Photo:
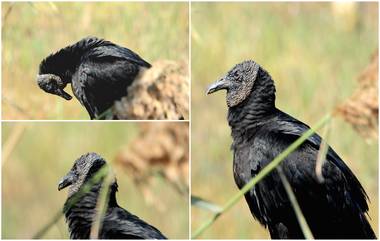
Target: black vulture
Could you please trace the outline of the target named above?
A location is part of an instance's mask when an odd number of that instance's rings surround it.
[[[68,196],[64,208],[64,212],[69,229],[71,239],[89,239],[92,225],[97,212],[96,208],[99,194],[103,183],[104,177],[95,182],[91,183],[91,187],[87,192],[83,192],[84,184],[89,182],[100,169],[106,165],[106,161],[102,157],[95,153],[87,153],[76,160],[72,168],[68,173],[59,183],[58,190],[69,187]],[[166,237],[157,229],[119,206],[116,199],[116,194],[118,185],[115,179],[110,185],[108,202],[108,206],[100,227],[99,238],[104,239],[166,239]]]
[[[269,73],[253,61],[249,60],[238,64],[234,67],[222,78],[210,86],[207,92],[209,94],[222,89],[227,90],[228,122],[232,130],[233,170],[234,178],[237,185],[240,189],[263,169],[270,162],[293,142],[309,129],[309,126],[276,108],[275,103],[275,85]],[[316,175],[316,162],[318,150],[322,140],[319,135],[314,134],[296,150],[292,153],[281,163],[281,167],[293,190],[308,224],[315,238],[322,239],[375,239],[376,237],[367,219],[368,206],[367,201],[368,197],[359,181],[348,167],[333,149],[329,147],[322,171],[324,182],[320,182]],[[269,229],[271,238],[278,239],[282,238],[299,239],[304,237],[278,173],[275,169],[250,190],[245,196],[252,215],[263,225]]]
[[[63,90],[70,82],[74,94],[79,101],[86,109],[89,114],[91,119],[97,118],[108,109],[113,106],[114,101],[118,100],[127,95],[127,88],[133,81],[142,69],[150,68],[151,65],[134,52],[127,48],[119,46],[109,41],[92,37],[87,37],[72,45],[68,46],[45,58],[40,64],[37,78],[37,82],[40,88],[48,93],[60,96],[67,100],[73,98]]]

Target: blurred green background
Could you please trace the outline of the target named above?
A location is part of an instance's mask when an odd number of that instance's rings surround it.
[[[43,2],[39,3],[19,3],[2,3],[2,90],[2,113],[3,119],[89,119],[88,115],[85,110],[75,98],[71,102],[47,93],[39,89],[36,83],[36,77],[39,65],[42,59],[64,47],[74,43],[87,36],[97,36],[129,48],[151,63],[160,59],[167,59],[188,62],[188,3],[151,3],[103,2],[92,3],[88,2],[56,3]],[[71,95],[71,86],[66,87]]]
[[[55,213],[62,209],[67,196],[67,190],[57,191],[57,183],[71,168],[75,160],[84,153],[91,152],[96,152],[105,158],[111,164],[116,175],[119,186],[117,197],[119,205],[156,227],[169,238],[182,239],[188,239],[189,215],[188,199],[184,198],[165,181],[157,177],[153,179],[151,190],[166,207],[160,212],[157,207],[146,204],[143,195],[134,184],[132,180],[120,166],[112,164],[116,154],[119,150],[137,135],[137,125],[132,123],[91,123],[67,122],[55,123],[51,122],[25,123],[3,123],[2,130],[2,239],[29,239],[53,217]],[[63,239],[68,238],[67,226],[63,217],[52,227],[43,238],[54,239]]]
[[[207,86],[222,76],[236,64],[246,59],[253,59],[271,73],[277,87],[277,106],[284,111],[301,120],[312,125],[351,95],[357,85],[357,77],[370,61],[370,57],[378,49],[378,3],[297,3],[192,3],[191,22],[192,53],[192,193],[220,205],[224,204],[237,190],[232,174],[232,154],[229,148],[231,143],[230,130],[226,120],[227,108],[225,100],[225,93],[221,92],[210,96],[205,95]],[[360,180],[371,200],[369,213],[373,229],[378,235],[378,142],[367,143],[347,124],[340,119],[334,119],[329,139],[329,143],[345,161]],[[219,219],[200,238],[247,239],[258,239],[269,238],[268,232],[252,217],[244,199]],[[211,214],[207,212],[192,206],[192,230],[196,230]]]

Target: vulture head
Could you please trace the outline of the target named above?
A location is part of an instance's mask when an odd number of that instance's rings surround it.
[[[257,63],[251,60],[247,60],[236,65],[223,77],[214,83],[210,85],[207,91],[207,95],[223,89],[227,90],[227,103],[228,107],[233,107],[239,104],[247,98],[250,94],[252,90],[253,86],[258,74],[260,67]]]
[[[81,187],[89,180],[105,165],[106,165],[106,161],[99,155],[95,153],[87,153],[78,158],[74,163],[73,167],[71,169],[61,180],[58,185],[58,189],[59,191],[67,187],[69,187],[68,195],[71,196],[80,190]]]
[[[73,97],[63,90],[66,87],[67,83],[64,83],[60,77],[56,75],[52,74],[41,74],[37,76],[37,82],[40,88],[46,92],[52,94],[60,96],[65,99],[67,100],[71,100],[72,98]]]

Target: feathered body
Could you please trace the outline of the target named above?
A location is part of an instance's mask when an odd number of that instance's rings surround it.
[[[69,196],[64,205],[64,213],[69,227],[70,239],[89,239],[91,230],[98,211],[96,206],[98,201],[99,194],[102,187],[103,179],[93,185],[89,191],[81,194],[79,200],[77,195],[85,183],[91,179],[100,168],[106,165],[105,161],[98,155],[94,153],[89,153],[79,158],[70,172],[64,177],[59,186],[59,190],[70,185]],[[119,206],[116,199],[116,194],[118,187],[116,180],[110,184],[107,209],[100,225],[99,238],[102,239],[166,239],[166,237],[157,229]]]
[[[109,108],[113,106],[114,101],[118,100],[122,97],[127,95],[127,88],[133,81],[142,69],[151,67],[151,65],[131,50],[127,48],[119,46],[111,42],[93,37],[89,37],[83,39],[76,43],[62,49],[46,58],[41,62],[39,70],[39,76],[53,75],[59,77],[62,82],[61,86],[47,87],[48,83],[51,82],[51,77],[47,78],[40,78],[38,82],[41,88],[50,93],[59,95],[67,99],[59,93],[54,93],[58,90],[46,90],[49,89],[63,89],[67,84],[71,83],[73,92],[76,97],[86,109],[92,119],[96,118]]]
[[[314,134],[282,162],[281,167],[290,184],[308,224],[315,238],[322,239],[375,239],[376,237],[366,217],[368,209],[366,193],[358,180],[348,167],[332,148],[328,149],[325,162],[322,169],[324,182],[319,182],[316,175],[316,162],[318,150],[322,140],[319,135]],[[249,81],[253,82],[249,95],[233,105],[229,105],[228,116],[228,122],[231,128],[233,141],[232,148],[234,153],[233,168],[234,178],[237,185],[240,189],[255,176],[278,155],[309,129],[307,125],[281,111],[275,107],[275,88],[273,80],[267,72],[252,61],[246,61],[232,69],[223,80],[223,86],[215,85],[211,88],[211,92],[224,88],[228,91],[228,96],[235,95],[237,85],[249,86],[243,82]],[[300,239],[304,237],[278,173],[275,169],[250,190],[245,196],[252,215],[263,225],[269,229],[271,237],[275,239]],[[252,65],[257,68],[255,75],[251,75],[244,69],[253,69]]]

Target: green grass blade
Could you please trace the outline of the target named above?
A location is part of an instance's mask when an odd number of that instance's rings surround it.
[[[315,126],[308,130],[300,137],[281,153],[271,162],[266,166],[239,191],[230,199],[227,202],[223,207],[221,212],[217,213],[204,223],[196,230],[192,236],[192,240],[198,237],[214,223],[221,215],[227,211],[237,203],[244,195],[247,192],[274,169],[291,153],[295,150],[319,129],[327,123],[331,118],[332,115],[328,114],[319,121]]]
[[[51,226],[52,228],[54,224],[57,223],[62,216],[63,215],[62,211],[57,211],[59,212],[56,212],[52,219],[37,232],[32,238],[33,239],[42,239],[46,232],[50,230]]]
[[[280,165],[279,167],[278,165],[277,170],[278,172],[280,177],[288,196],[294,210],[295,214],[305,238],[309,240],[314,238],[310,229],[302,212],[298,202],[292,189]]]
[[[324,182],[324,176],[323,178],[322,168],[325,161],[329,146],[328,145],[328,139],[330,131],[331,123],[330,121],[326,126],[323,135],[323,139],[320,145],[320,146],[317,157],[316,166],[316,175],[319,182],[322,183]]]
[[[205,210],[215,213],[219,213],[222,211],[222,207],[219,206],[215,204],[205,200],[199,197],[192,195],[191,196],[191,205],[194,206],[198,207]]]
[[[109,167],[107,166],[103,166],[102,168],[98,170],[96,174],[88,181],[84,184],[82,188],[76,193],[73,196],[70,200],[64,207],[63,211],[58,211],[49,222],[42,227],[32,238],[33,239],[41,239],[52,226],[57,222],[58,222],[61,217],[65,211],[66,210],[70,208],[84,196],[82,195],[84,195],[89,192],[94,184],[99,182],[100,180],[106,176],[109,171]]]
[[[110,184],[113,182],[114,178],[109,172],[103,183],[98,199],[97,203],[96,208],[98,211],[96,214],[95,219],[91,228],[90,235],[90,239],[99,239],[99,232],[101,228],[103,218],[107,210],[108,206],[109,194],[110,188]]]
[[[94,119],[96,120],[100,120],[104,118],[106,119],[112,116],[113,115],[112,108],[114,107],[110,107],[110,108],[106,110]]]

